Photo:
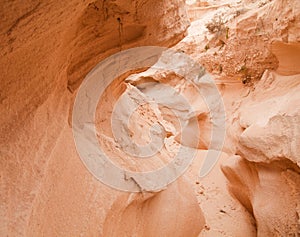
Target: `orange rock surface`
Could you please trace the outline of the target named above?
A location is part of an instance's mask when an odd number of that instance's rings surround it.
[[[165,237],[268,236],[300,236],[300,4],[299,0],[230,0],[186,1],[160,1],[142,0],[52,1],[26,0],[22,1],[2,1],[0,12],[0,114],[0,236],[59,236],[148,237],[161,236]],[[106,88],[97,106],[95,121],[98,143],[119,167],[133,171],[148,171],[161,168],[170,162],[180,146],[195,152],[194,160],[182,177],[162,189],[152,192],[146,191],[134,180],[141,192],[135,193],[124,192],[108,187],[93,176],[79,157],[74,140],[72,116],[75,98],[86,75],[102,60],[114,54],[137,46],[165,46],[186,54],[193,60],[205,67],[206,72],[198,72],[200,81],[191,83],[181,76],[168,70],[160,70],[155,66],[126,73],[118,78]],[[222,148],[216,150],[211,135],[215,125],[211,113],[218,111],[219,106],[211,108],[199,94],[197,87],[208,90],[209,86],[202,80],[209,74],[220,94],[225,110],[226,116],[224,125],[226,132]],[[135,159],[124,150],[136,148],[133,144],[146,145],[154,135],[162,140],[162,147],[157,154],[150,159]],[[158,62],[175,68],[186,75],[194,75],[194,65],[182,63],[163,53]],[[217,162],[206,176],[200,178],[199,173],[210,153],[219,155]],[[111,117],[120,98],[125,98],[120,104],[122,109],[114,115],[120,120],[116,129],[111,124]],[[139,105],[138,109],[132,114],[126,131],[124,119],[134,102]],[[114,134],[130,136],[130,143],[119,143]],[[182,94],[194,111],[179,102],[177,94]],[[150,131],[153,123],[160,124],[164,132]],[[164,89],[166,85],[175,89],[171,91]],[[145,104],[146,98],[152,98],[151,103]],[[194,126],[198,126],[199,132],[195,131]]]

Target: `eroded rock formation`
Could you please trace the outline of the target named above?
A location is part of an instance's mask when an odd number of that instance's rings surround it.
[[[68,123],[72,106],[73,93],[89,70],[104,57],[133,46],[150,45],[172,46],[182,38],[189,24],[181,1],[170,3],[166,1],[76,1],[50,1],[46,2],[36,1],[17,1],[3,2],[0,13],[2,21],[0,41],[1,49],[1,159],[1,235],[18,236],[90,236],[103,234],[103,224],[108,210],[120,193],[101,184],[85,169],[78,156],[73,142],[70,124]]]
[[[298,0],[242,1],[201,1],[189,7],[189,13],[194,13],[190,28],[183,1],[161,1],[139,0],[44,2],[32,0],[3,2],[1,12],[0,45],[1,51],[0,66],[1,78],[0,109],[1,113],[0,162],[0,236],[13,236],[203,236],[300,236],[300,149],[300,92],[300,5]],[[115,53],[133,47],[147,45],[166,46],[187,54],[196,62],[202,63],[211,75],[221,94],[226,111],[226,135],[223,148],[214,152],[221,157],[207,176],[200,178],[199,173],[209,153],[215,148],[211,135],[214,124],[211,115],[211,110],[196,88],[208,89],[202,78],[207,75],[204,71],[198,72],[193,85],[177,73],[152,68],[129,72],[116,79],[106,90],[97,107],[96,121],[97,135],[100,144],[113,161],[123,168],[134,171],[148,171],[162,167],[172,160],[181,145],[194,152],[195,156],[193,163],[184,175],[164,189],[148,193],[134,180],[142,193],[125,193],[106,186],[93,177],[81,161],[75,147],[72,131],[72,110],[75,97],[85,76],[99,61]],[[163,141],[161,151],[151,159],[134,159],[128,154],[137,148],[133,144],[147,144],[150,140],[149,131],[154,122],[164,129],[152,133]],[[116,116],[122,120],[116,125],[123,127],[128,105],[139,104],[138,109],[132,114],[127,130],[113,130],[110,119],[119,98],[125,98]],[[175,58],[161,56],[160,60],[179,69],[187,75],[194,75],[193,65],[180,64]],[[130,143],[117,142],[114,132],[130,137]],[[193,112],[177,97],[180,93],[188,100]],[[146,98],[157,98],[145,106]],[[176,88],[170,91],[165,86]],[[194,130],[195,126],[199,128],[200,133]]]

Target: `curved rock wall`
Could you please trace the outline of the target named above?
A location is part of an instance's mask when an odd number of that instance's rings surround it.
[[[0,96],[1,108],[0,129],[1,137],[0,186],[1,190],[0,201],[1,236],[101,236],[106,213],[120,193],[110,189],[98,182],[88,173],[77,155],[68,118],[71,110],[74,93],[89,70],[95,66],[101,59],[128,47],[147,45],[172,46],[184,36],[188,23],[182,1],[151,1],[147,0],[131,1],[107,1],[103,0],[93,1],[49,1],[27,0],[25,1],[5,1],[1,3],[0,52],[1,91]]]
[[[225,1],[205,1],[205,7],[210,10],[199,20],[193,22],[185,38],[188,23],[183,1],[118,0],[78,1],[51,1],[25,0],[25,1],[4,1],[0,10],[0,69],[1,77],[0,100],[0,236],[199,236],[203,237],[228,236],[300,236],[300,170],[299,149],[300,139],[299,100],[300,80],[299,76],[300,10],[299,0]],[[130,91],[132,96],[158,93],[163,100],[170,102],[171,108],[154,107],[162,113],[152,113],[145,107],[137,111],[129,125],[133,140],[148,141],[147,131],[154,120],[164,124],[167,138],[174,137],[172,142],[182,144],[196,151],[195,161],[184,176],[162,191],[155,193],[126,194],[103,185],[90,174],[77,154],[72,132],[72,107],[77,90],[85,76],[101,59],[127,48],[146,45],[175,46],[173,47],[190,55],[194,60],[202,63],[213,76],[222,96],[226,112],[226,136],[223,149],[219,160],[209,175],[199,179],[199,171],[208,151],[212,123],[209,109],[191,86],[179,76],[166,71],[148,70],[142,73],[130,72],[114,81],[106,90],[97,110],[96,123],[100,143],[109,154],[117,154],[116,162],[134,170],[151,170],[167,163],[174,147],[166,145],[154,160],[130,162],[115,144],[108,118],[117,99]],[[162,84],[173,86],[187,97],[197,109],[197,115],[188,124],[199,125],[201,133],[197,134],[188,126],[186,139],[181,141],[178,131],[178,117],[170,112],[175,98],[164,91]],[[139,85],[146,81],[152,82],[143,87]],[[187,111],[179,108],[179,112],[184,116]],[[181,68],[188,71],[189,67],[185,65]],[[194,137],[200,140],[195,145]],[[173,63],[170,57],[167,62]]]

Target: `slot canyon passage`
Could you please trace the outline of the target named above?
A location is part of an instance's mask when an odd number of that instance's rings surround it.
[[[186,2],[179,0],[72,0],[68,1],[48,0],[0,0],[0,72],[1,78],[0,101],[1,120],[0,131],[0,236],[92,236],[115,237],[181,237],[300,236],[300,0],[190,0]],[[80,157],[74,138],[74,105],[89,73],[100,62],[120,52],[142,46],[166,48],[146,66],[122,73],[104,88],[91,84],[94,90],[103,90],[95,108],[94,124],[97,144],[111,161],[123,171],[123,182],[130,183],[138,192],[127,192],[108,186],[94,175]],[[147,189],[139,180],[127,175],[127,171],[144,174],[163,168],[172,163],[180,149],[191,151],[194,157],[184,156],[182,163],[193,158],[180,176],[159,189]],[[207,174],[198,175],[206,162],[212,162],[211,155],[218,158]],[[171,168],[155,185],[159,184],[177,172]],[[146,150],[154,154],[146,159],[137,156]],[[99,71],[99,81],[114,71]],[[214,121],[214,114],[223,113],[224,121]],[[116,179],[104,163],[103,173]],[[133,55],[125,60],[134,62],[141,54]],[[221,126],[225,134],[211,135]],[[156,145],[147,147],[153,140],[160,144],[158,151]],[[90,161],[96,163],[97,157],[91,157]],[[88,101],[93,96],[85,93]],[[84,126],[89,127],[89,120]]]

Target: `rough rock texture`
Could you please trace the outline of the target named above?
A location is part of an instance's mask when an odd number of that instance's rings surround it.
[[[223,170],[229,181],[229,190],[240,202],[254,218],[256,231],[256,236],[297,236],[300,232],[299,208],[300,192],[299,188],[300,182],[299,168],[292,163],[283,161],[279,162],[274,161],[271,163],[252,163],[240,157],[230,157],[228,164],[223,166]]]
[[[300,232],[299,205],[300,196],[299,188],[300,177],[299,146],[300,142],[299,91],[299,83],[300,75],[286,76],[281,76],[274,72],[266,71],[260,82],[256,84],[255,89],[242,103],[240,111],[239,122],[244,131],[239,135],[238,149],[237,154],[246,159],[238,157],[230,157],[230,163],[224,166],[223,170],[227,177],[229,182],[229,187],[234,196],[245,206],[255,219],[257,231],[257,236],[297,236]]]
[[[67,86],[70,91],[74,91],[87,73],[97,63],[105,57],[126,48],[141,45],[171,45],[182,38],[188,23],[185,19],[185,13],[182,9],[182,1],[175,4],[160,3],[152,1],[127,2],[115,1],[111,2],[101,1],[70,1],[66,4],[62,2],[49,2],[45,3],[33,1],[23,1],[21,2],[5,2],[2,7],[1,13],[3,21],[1,29],[1,57],[2,87],[6,89],[1,93],[1,100],[6,106],[8,112],[6,116],[1,116],[1,133],[7,133],[12,134],[11,127],[15,130],[35,111],[38,106],[45,102],[51,93],[59,86],[63,88]],[[24,103],[22,97],[28,97]],[[18,94],[18,99],[12,96]],[[172,27],[172,31],[167,29]]]
[[[256,85],[255,89],[243,103],[244,103],[240,112],[240,124],[244,130],[241,135],[239,149],[240,153],[250,161],[261,162],[268,162],[278,160],[287,159],[300,166],[299,148],[300,140],[300,93],[299,95],[300,86],[299,75],[289,76],[281,76],[274,72],[266,71],[260,82]],[[265,91],[262,97],[260,91]]]
[[[0,11],[0,66],[1,78],[0,101],[0,236],[184,236],[214,237],[219,236],[300,236],[300,159],[299,155],[300,133],[299,91],[300,87],[300,2],[296,0],[199,1],[188,9],[194,21],[181,42],[189,24],[182,1],[119,0],[107,1],[84,1],[74,0],[61,2],[28,0],[24,1],[3,1]],[[199,178],[199,172],[207,156],[211,141],[212,122],[209,109],[197,91],[182,77],[174,73],[153,68],[130,72],[118,78],[106,89],[97,109],[96,121],[99,143],[119,166],[134,171],[148,171],[162,167],[171,160],[181,145],[195,152],[195,159],[184,176],[159,192],[127,194],[108,187],[97,180],[88,171],[77,154],[72,132],[72,107],[77,90],[86,74],[102,59],[124,49],[144,45],[172,46],[181,52],[185,52],[211,72],[223,99],[226,112],[226,136],[222,151],[215,151],[221,157],[210,173],[203,178]],[[148,132],[153,123],[159,123],[165,130],[154,134],[163,140],[163,146],[158,155],[148,160],[133,160],[115,140],[109,119],[119,98],[127,98],[126,103],[140,103],[146,97],[155,96],[168,105],[162,108],[156,100],[150,105],[140,106],[132,116],[127,132],[135,143],[146,144],[150,140]],[[176,99],[180,91],[194,108],[196,113],[192,113]],[[181,64],[168,57],[167,63],[178,66],[183,71],[192,72],[190,65]],[[128,109],[123,105],[122,110],[116,115],[122,118]],[[173,92],[165,90],[163,84],[176,88]],[[180,121],[185,123],[186,130],[181,132]],[[200,134],[193,128],[196,124],[200,129]],[[200,88],[205,89],[205,84],[198,83]],[[176,109],[179,115],[172,113],[171,109]]]
[[[299,143],[299,70],[300,66],[299,53],[299,34],[300,20],[299,1],[290,1],[275,0],[271,1],[233,1],[225,7],[214,10],[206,8],[206,13],[202,12],[199,19],[194,21],[188,31],[188,36],[175,47],[184,51],[203,64],[211,72],[217,76],[216,82],[222,94],[227,114],[227,135],[223,151],[228,152],[229,158],[220,164],[228,182],[229,191],[235,199],[239,201],[252,218],[250,222],[257,236],[297,236],[300,232],[299,207]],[[240,236],[225,228],[219,230],[211,223],[212,228],[206,229],[201,233],[206,236]],[[207,178],[199,181],[200,185],[208,180],[210,188],[217,184],[218,189],[223,188],[221,183],[212,181],[217,175],[212,178]],[[203,200],[201,206],[208,224],[216,215],[205,209]],[[250,223],[245,219],[235,219],[234,223]],[[244,228],[242,235],[251,236],[251,228],[247,235]],[[230,223],[224,218],[217,223]],[[219,190],[213,197],[217,198],[221,195]],[[210,5],[215,6],[217,1],[211,1]],[[223,205],[228,204],[227,200],[223,199]],[[195,11],[201,10],[196,6]],[[242,86],[242,82],[247,86]],[[200,198],[203,192],[202,188]]]
[[[0,129],[1,133],[0,186],[1,190],[0,201],[0,236],[98,236],[103,234],[103,224],[108,210],[120,193],[101,184],[85,169],[76,152],[68,119],[74,92],[88,71],[103,58],[128,47],[143,45],[160,45],[169,46],[174,44],[183,37],[188,24],[182,2],[177,0],[171,4],[167,1],[46,1],[4,1],[1,5],[0,15],[1,19],[0,36],[1,108]]]
[[[285,43],[299,42],[299,30],[300,21],[299,10],[300,6],[299,1],[295,0],[291,1],[273,0],[275,1],[254,1],[247,4],[245,1],[231,1],[226,5],[208,13],[203,15],[201,19],[193,22],[188,35],[181,43],[184,47],[185,52],[189,53],[199,60],[199,62],[205,66],[208,71],[225,78],[233,78],[241,80],[245,83],[260,79],[265,69],[277,69],[278,65],[278,58],[275,57],[276,52],[272,52],[272,41],[278,41],[284,44]],[[297,62],[299,55],[295,53],[289,62]]]

